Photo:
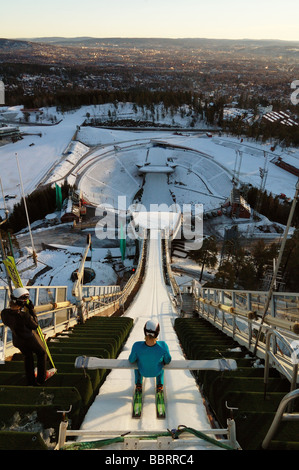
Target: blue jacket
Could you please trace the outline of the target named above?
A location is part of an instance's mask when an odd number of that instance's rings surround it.
[[[129,357],[129,362],[133,363],[137,361],[138,368],[141,375],[145,377],[157,377],[161,372],[164,364],[168,364],[171,360],[171,356],[167,344],[163,341],[157,341],[154,346],[149,346],[143,341],[133,343],[132,350]]]

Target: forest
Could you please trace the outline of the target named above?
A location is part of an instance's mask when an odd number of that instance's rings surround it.
[[[98,90],[100,89],[85,90],[81,88],[73,89],[66,89],[46,92],[44,91],[36,91],[31,95],[26,95],[21,87],[17,87],[13,92],[6,93],[6,101],[8,105],[13,106],[22,103],[25,108],[35,108],[55,106],[60,110],[65,111],[83,106],[120,102],[132,102],[139,106],[148,106],[163,103],[166,108],[173,106],[176,107],[185,104],[189,105],[193,104],[199,106],[198,102],[199,96],[195,95],[189,91],[154,91],[143,88],[132,88],[128,90]]]
[[[196,262],[201,268],[201,272],[198,280],[201,282],[205,280],[205,287],[215,287],[231,289],[240,289],[261,291],[268,289],[267,278],[268,271],[272,276],[273,270],[273,259],[278,257],[279,246],[274,243],[268,245],[261,239],[245,247],[238,238],[232,243],[228,243],[221,246],[214,237],[209,237],[204,240],[201,250],[189,251],[189,258]],[[277,284],[277,290],[289,292],[298,292],[299,260],[299,231],[297,228],[291,238],[287,241],[284,252],[279,273],[279,281]],[[209,272],[213,272],[212,279],[206,280],[204,273],[205,269]]]
[[[48,214],[55,212],[56,208],[56,190],[55,186],[48,185],[40,189],[38,189],[26,196],[25,200],[31,224],[32,223],[43,218]],[[8,221],[3,224],[1,228],[9,232],[15,233],[27,227],[28,223],[25,210],[24,199],[21,199],[19,203],[15,204],[11,213],[9,216]],[[61,186],[62,198],[63,200],[68,197],[69,190],[70,186],[66,182]]]
[[[265,216],[273,222],[276,222],[286,226],[288,218],[292,201],[282,199],[278,195],[274,195],[265,190],[261,190],[252,186],[242,185],[241,192],[246,200],[253,210]],[[299,228],[299,204],[297,204],[295,208],[292,224],[294,227]]]

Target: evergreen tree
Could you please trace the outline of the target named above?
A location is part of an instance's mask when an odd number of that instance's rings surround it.
[[[252,260],[255,267],[255,278],[257,287],[264,277],[267,266],[272,266],[273,262],[273,259],[277,257],[278,253],[278,246],[273,243],[268,247],[266,246],[265,241],[262,239],[257,241],[253,248],[252,253]]]
[[[286,290],[293,292],[299,292],[299,286],[298,282],[299,276],[299,228],[294,233],[291,239],[287,240],[286,245],[284,252],[282,264],[282,274],[284,278],[286,285]]]
[[[189,257],[196,262],[201,265],[201,271],[199,280],[201,283],[203,272],[205,267],[211,268],[216,266],[218,258],[217,257],[218,251],[216,241],[214,237],[204,238],[202,246],[199,250],[194,250],[189,252]]]
[[[219,285],[219,287],[224,288],[233,289],[235,286],[236,277],[235,272],[234,266],[232,262],[228,260],[224,260],[221,264],[215,276],[215,280],[217,285]]]

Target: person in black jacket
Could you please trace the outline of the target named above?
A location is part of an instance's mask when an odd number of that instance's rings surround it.
[[[1,315],[3,323],[11,329],[13,345],[20,350],[24,357],[24,361],[27,384],[32,386],[37,385],[42,385],[45,381],[46,375],[47,353],[44,345],[37,332],[38,322],[34,309],[33,303],[29,299],[29,293],[27,289],[23,288],[17,288],[12,293],[9,307],[2,310]],[[37,357],[37,378],[35,378],[34,367],[34,352]]]

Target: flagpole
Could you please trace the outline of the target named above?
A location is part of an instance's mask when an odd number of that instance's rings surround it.
[[[22,179],[21,174],[18,157],[17,153],[15,154],[17,163],[20,181],[21,188],[23,200],[24,202],[25,211],[28,225],[33,253],[33,259],[36,266],[37,264],[37,256],[35,250],[32,233],[31,230],[30,222],[28,213],[26,201],[24,191]]]

